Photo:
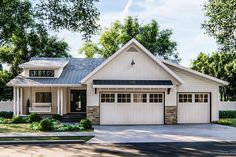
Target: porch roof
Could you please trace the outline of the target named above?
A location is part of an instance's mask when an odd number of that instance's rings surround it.
[[[52,61],[63,60],[68,61],[68,63],[64,68],[62,73],[59,78],[32,78],[24,77],[23,75],[19,75],[10,81],[7,85],[10,86],[61,86],[80,85],[81,80],[103,62],[104,59],[98,58],[33,58],[33,60],[45,60]]]

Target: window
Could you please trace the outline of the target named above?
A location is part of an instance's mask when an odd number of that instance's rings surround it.
[[[147,102],[147,94],[133,94],[133,102],[136,103],[143,103]]]
[[[179,94],[179,102],[182,103],[192,102],[192,94]]]
[[[111,103],[115,102],[115,94],[101,94],[101,102],[104,103]]]
[[[163,101],[163,94],[149,94],[149,102],[152,103],[162,103]]]
[[[117,94],[117,102],[120,103],[130,103],[131,101],[131,94]]]
[[[32,77],[54,77],[54,70],[29,70],[29,76]]]
[[[52,101],[52,96],[51,92],[36,92],[35,96],[36,98],[36,103],[51,103]]]
[[[201,103],[208,102],[208,94],[195,94],[195,102]]]

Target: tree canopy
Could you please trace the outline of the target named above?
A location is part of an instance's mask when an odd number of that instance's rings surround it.
[[[98,43],[91,42],[83,44],[80,53],[85,54],[86,57],[93,57],[96,55],[106,58],[110,56],[118,50],[122,46],[126,43],[133,38],[137,39],[140,43],[144,45],[150,52],[157,56],[161,57],[165,59],[172,58],[179,60],[180,59],[176,50],[177,43],[171,40],[172,30],[168,29],[161,30],[157,22],[158,21],[153,20],[149,23],[143,25],[139,23],[137,18],[129,17],[125,19],[124,24],[119,21],[113,23],[110,28],[107,28],[99,34],[99,39]]]
[[[236,53],[236,8],[236,0],[208,0],[205,4],[203,10],[205,14],[207,20],[203,23],[203,27],[209,35],[214,37],[216,40],[222,52],[232,51]]]
[[[212,55],[206,54],[201,52],[195,60],[193,60],[192,65],[192,69],[196,70],[214,77],[227,81],[230,83],[228,86],[220,88],[221,100],[236,100],[236,94],[235,96],[236,90],[236,54],[231,52],[223,52],[213,53]]]

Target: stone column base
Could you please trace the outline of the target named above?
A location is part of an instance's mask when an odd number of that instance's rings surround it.
[[[177,122],[177,107],[175,106],[165,106],[165,124],[176,124]]]
[[[87,106],[87,117],[92,123],[93,124],[100,124],[100,119],[99,106]]]

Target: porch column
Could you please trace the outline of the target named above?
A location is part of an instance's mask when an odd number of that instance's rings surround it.
[[[19,104],[20,106],[19,101],[19,87],[16,87],[16,98],[17,96],[16,101],[16,115],[19,115]]]
[[[23,113],[23,88],[20,88],[20,111],[19,111],[22,116]]]
[[[16,113],[16,101],[17,103],[16,96],[16,87],[14,87],[13,90],[13,114],[15,117]]]
[[[57,114],[60,114],[60,88],[58,86],[57,91]]]
[[[60,95],[61,93],[61,104],[60,102],[61,108],[61,115],[63,115],[63,89],[62,87],[60,91],[61,91]]]

